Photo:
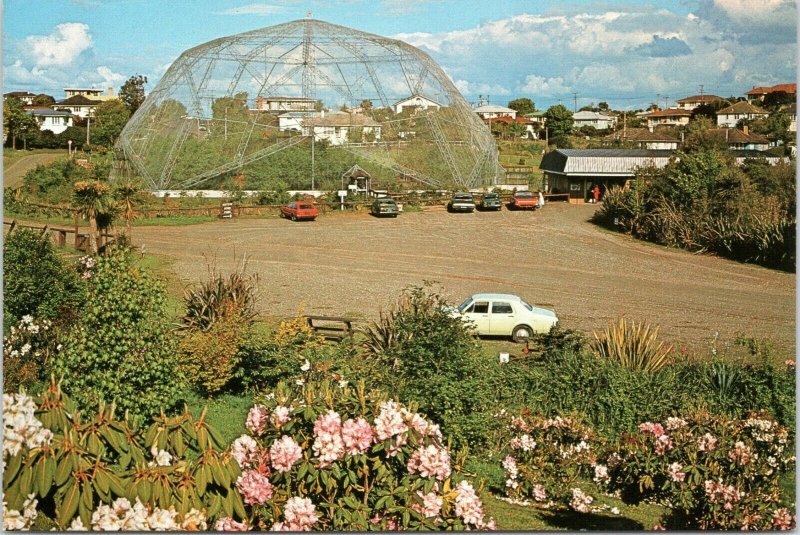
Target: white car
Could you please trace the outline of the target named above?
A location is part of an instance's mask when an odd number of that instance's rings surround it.
[[[522,342],[529,338],[536,333],[546,333],[559,322],[554,311],[547,309],[531,306],[518,296],[507,294],[476,294],[466,299],[462,304],[457,307],[457,311],[465,321],[472,322],[478,335],[510,336],[517,342]]]

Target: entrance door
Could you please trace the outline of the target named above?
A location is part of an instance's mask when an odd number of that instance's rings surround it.
[[[468,308],[464,315],[468,318],[475,324],[476,330],[479,335],[486,335],[490,334],[490,326],[489,305],[489,301],[479,301],[474,303],[474,305]]]

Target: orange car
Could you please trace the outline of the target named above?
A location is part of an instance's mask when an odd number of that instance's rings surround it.
[[[537,207],[538,197],[530,191],[516,191],[511,200],[511,208],[518,209],[528,209],[535,210]]]
[[[317,207],[314,204],[306,202],[291,202],[280,208],[281,213],[281,217],[288,218],[294,221],[306,219],[307,220],[314,220],[319,214]]]

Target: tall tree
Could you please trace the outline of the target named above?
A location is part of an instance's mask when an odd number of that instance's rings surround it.
[[[523,115],[527,114],[532,113],[536,111],[535,104],[531,99],[527,98],[519,98],[509,102],[508,107],[517,111],[518,115]]]
[[[51,96],[43,93],[35,96],[32,101],[33,105],[40,106],[50,106],[55,103],[55,99]]]
[[[545,112],[546,124],[552,138],[560,138],[566,136],[571,133],[573,125],[573,113],[567,109],[563,104],[552,106]]]
[[[10,136],[12,143],[11,147],[16,150],[16,142],[18,137],[24,140],[31,134],[38,130],[38,124],[33,116],[26,112],[21,101],[15,97],[9,97],[5,99],[3,109],[3,126],[7,133],[7,140]]]
[[[83,181],[74,183],[73,202],[73,206],[85,217],[89,220],[90,229],[89,244],[91,253],[96,254],[98,251],[98,239],[97,241],[98,225],[97,219],[100,214],[109,212],[113,204],[113,198],[109,195],[110,189],[107,184],[97,181]]]
[[[112,194],[122,212],[122,216],[126,224],[126,229],[125,233],[128,240],[131,241],[131,222],[139,216],[136,210],[138,203],[138,194],[141,188],[138,184],[132,181],[127,181],[119,184],[115,187]]]
[[[128,109],[132,116],[145,100],[144,85],[148,82],[147,77],[137,74],[129,78],[121,88],[119,94],[120,98]]]
[[[92,140],[97,144],[111,147],[115,142],[130,117],[130,112],[127,106],[121,100],[109,100],[103,102],[96,107],[94,119],[92,126]]]

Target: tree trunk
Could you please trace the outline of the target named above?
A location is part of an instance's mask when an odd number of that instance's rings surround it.
[[[131,218],[126,218],[126,229],[125,231],[128,245],[132,245],[131,233],[132,229],[132,223]]]
[[[89,238],[89,244],[90,250],[92,254],[98,254],[97,233],[97,224],[95,211],[91,210],[88,215],[89,215],[89,223],[90,227]]]

